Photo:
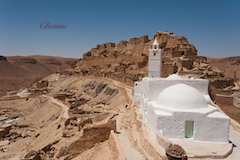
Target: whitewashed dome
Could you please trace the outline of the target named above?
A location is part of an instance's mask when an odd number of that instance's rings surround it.
[[[207,101],[206,100],[202,94],[196,89],[187,85],[183,84],[180,83],[180,84],[173,85],[164,89],[159,95],[157,99],[157,104],[166,107],[182,109],[191,109],[204,108],[208,107]]]
[[[169,75],[166,79],[170,80],[168,79],[175,79],[173,80],[180,79],[184,79],[182,77],[176,74],[171,74],[173,75]]]

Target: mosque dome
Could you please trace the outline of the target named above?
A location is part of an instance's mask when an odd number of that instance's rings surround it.
[[[173,85],[164,89],[159,95],[157,99],[157,104],[160,105],[167,107],[173,108],[184,109],[193,109],[204,108],[208,107],[207,101],[206,100],[202,94],[196,89],[190,86],[183,84],[180,83],[180,84]]]
[[[182,77],[176,74],[173,74],[169,76],[165,79],[169,79],[167,80],[171,79],[175,79],[173,80],[180,79],[184,79]]]

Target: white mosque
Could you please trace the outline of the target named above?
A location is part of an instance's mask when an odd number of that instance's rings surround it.
[[[208,80],[202,79],[186,78],[173,74],[166,78],[161,78],[161,50],[156,38],[150,50],[149,48],[149,66],[148,77],[143,78],[141,82],[135,82],[134,87],[135,91],[134,96],[134,100],[141,99],[140,109],[143,116],[143,121],[148,123],[152,133],[156,138],[156,133],[159,132],[165,137],[169,139],[175,139],[195,141],[218,143],[229,143],[229,125],[230,121],[229,117],[222,114],[214,107],[210,105],[210,98],[208,92]]]

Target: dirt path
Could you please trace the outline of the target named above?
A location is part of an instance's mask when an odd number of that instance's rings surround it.
[[[143,157],[132,144],[133,143],[129,138],[129,137],[128,133],[122,130],[120,132],[122,133],[117,135],[119,142],[120,143],[125,154],[128,159],[135,160],[141,160],[145,159]]]
[[[132,160],[140,160],[144,159],[144,158],[141,153],[140,154],[134,145],[134,144],[130,139],[128,132],[123,129],[120,129],[119,124],[121,120],[122,116],[122,113],[120,113],[117,124],[117,131],[121,133],[122,134],[117,134],[117,135],[119,142],[120,143],[127,158],[131,159]],[[134,98],[133,94],[134,88],[126,85],[122,83],[111,79],[106,79],[109,81],[110,81],[116,86],[120,89],[125,90],[125,96],[128,103],[128,107],[131,107],[132,103],[133,105]]]
[[[133,93],[134,89],[135,88],[126,85],[120,82],[110,79],[106,78],[107,80],[112,82],[115,86],[120,87],[120,88],[125,90],[126,96],[125,94],[126,98],[126,99],[129,104],[128,106],[131,106],[134,99]]]
[[[18,93],[17,92],[17,96],[22,97],[28,97],[31,93],[28,92],[27,88],[23,90]]]
[[[69,117],[68,111],[69,107],[62,103],[58,101],[52,97],[45,95],[43,95],[43,96],[51,99],[52,103],[56,104],[56,105],[61,107],[63,111],[62,114],[62,118],[66,119],[70,118]]]

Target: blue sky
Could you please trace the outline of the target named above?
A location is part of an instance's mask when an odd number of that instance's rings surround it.
[[[175,33],[173,34],[185,36],[198,50],[198,55],[212,57],[219,57],[240,56],[240,0],[152,0],[148,1],[144,0],[123,0],[119,1],[107,0],[71,0],[67,1],[55,0],[0,0],[0,55],[9,56],[18,55],[22,56],[35,55],[45,55],[66,57],[81,58],[83,53],[85,53],[98,44],[113,42],[117,44],[122,40],[128,40],[134,37],[139,37],[143,35],[149,35],[150,40],[156,32],[168,30]],[[48,29],[40,28],[40,23],[49,21],[51,25],[67,25],[65,29]]]

